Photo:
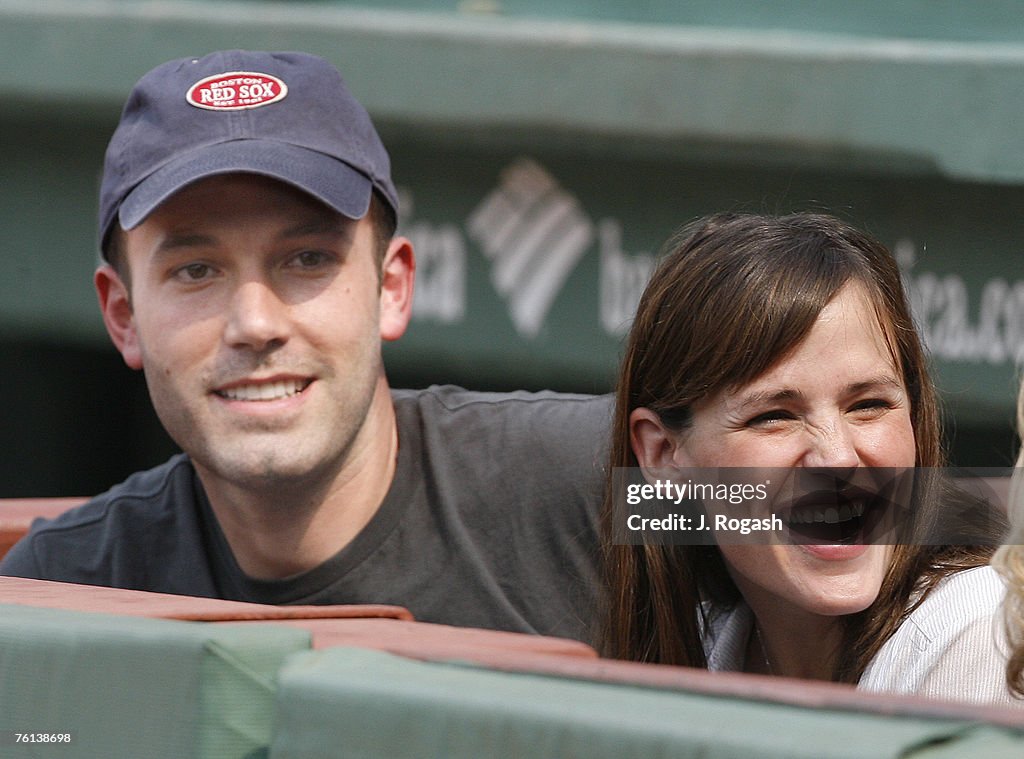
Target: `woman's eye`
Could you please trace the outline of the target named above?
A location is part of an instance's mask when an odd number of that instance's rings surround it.
[[[771,427],[793,418],[793,414],[784,410],[771,410],[773,411],[764,412],[753,417],[747,421],[747,426],[752,427]]]
[[[858,402],[851,407],[851,411],[866,416],[870,416],[879,414],[892,406],[889,402],[883,399],[867,399]]]

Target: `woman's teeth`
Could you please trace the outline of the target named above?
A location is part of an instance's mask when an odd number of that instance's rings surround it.
[[[865,505],[864,501],[858,501],[849,505],[845,504],[839,507],[830,507],[823,509],[816,509],[806,508],[792,511],[787,519],[790,524],[811,524],[818,523],[835,524],[848,521],[863,516]]]

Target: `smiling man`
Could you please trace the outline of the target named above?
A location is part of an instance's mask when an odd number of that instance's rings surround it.
[[[609,399],[544,393],[484,394],[448,387],[392,392],[384,371],[380,345],[403,335],[410,317],[415,265],[411,243],[394,232],[398,204],[387,155],[368,117],[330,63],[306,54],[229,51],[166,63],[145,75],[132,91],[107,151],[100,201],[100,245],[105,260],[94,277],[106,329],[129,367],[144,371],[155,410],[183,452],[162,466],[136,475],[55,521],[38,524],[0,563],[0,574],[269,603],[391,603],[407,606],[420,620],[588,638],[598,588],[596,506],[600,498]]]

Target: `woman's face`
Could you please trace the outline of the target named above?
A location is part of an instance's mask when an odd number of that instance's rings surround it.
[[[712,396],[693,407],[693,424],[678,438],[674,464],[690,467],[750,467],[811,468],[826,472],[866,472],[865,467],[914,467],[915,443],[910,414],[910,402],[899,368],[895,366],[867,294],[859,284],[847,284],[822,311],[810,333],[794,351],[760,377],[741,388]],[[892,546],[855,544],[836,540],[800,545],[720,545],[735,583],[758,614],[791,614],[797,611],[828,617],[861,611],[875,600],[892,555]]]

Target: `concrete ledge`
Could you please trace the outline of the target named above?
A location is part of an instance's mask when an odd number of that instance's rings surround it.
[[[721,157],[735,151],[743,161],[784,159],[791,154],[819,154],[823,161],[1013,184],[1024,180],[1024,135],[1016,126],[1024,115],[1024,100],[1015,96],[1024,78],[1024,44],[893,39],[807,32],[759,31],[597,21],[540,21],[468,14],[363,9],[341,5],[274,3],[15,0],[0,4],[0,43],[10,64],[0,70],[0,108],[17,110],[26,104],[69,103],[83,116],[113,120],[127,90],[143,71],[169,58],[226,47],[297,48],[324,55],[338,65],[370,112],[386,125],[482,132],[492,129],[574,135],[637,140],[649,150],[679,156],[679,149]]]

